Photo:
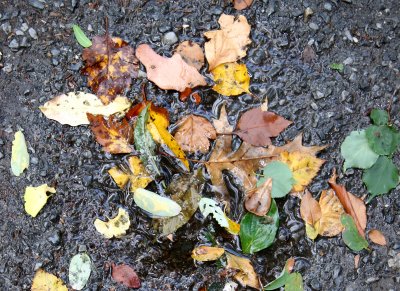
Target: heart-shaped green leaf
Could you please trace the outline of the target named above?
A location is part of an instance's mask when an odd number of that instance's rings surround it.
[[[380,155],[391,155],[396,150],[398,145],[400,141],[400,137],[399,133],[395,128],[385,125],[378,126],[372,125],[366,129],[366,135],[370,148],[376,153]]]
[[[275,161],[268,164],[263,170],[263,177],[258,181],[257,186],[262,185],[267,178],[272,178],[272,193],[271,191],[272,198],[278,198],[283,197],[290,192],[295,181],[293,178],[293,174],[289,167],[284,163],[279,161]]]
[[[387,124],[389,120],[389,116],[387,111],[385,110],[377,109],[373,109],[371,112],[370,117],[374,124],[377,125],[385,125]]]

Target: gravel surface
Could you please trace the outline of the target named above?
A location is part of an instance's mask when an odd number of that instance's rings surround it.
[[[96,144],[88,127],[63,126],[44,117],[37,107],[54,96],[74,90],[88,91],[85,80],[80,74],[82,49],[71,35],[71,26],[77,22],[90,37],[104,33],[104,18],[108,16],[112,34],[123,38],[134,46],[147,42],[160,53],[170,57],[178,42],[189,39],[204,44],[203,32],[218,28],[217,20],[222,13],[238,14],[228,1],[212,1],[122,0],[116,1],[60,0],[0,0],[0,250],[0,285],[2,290],[29,290],[35,270],[43,268],[68,282],[69,259],[78,252],[87,251],[94,265],[87,290],[125,290],[112,280],[106,262],[128,263],[134,267],[142,280],[142,290],[193,290],[223,281],[216,263],[194,264],[190,256],[191,249],[204,239],[204,229],[211,223],[197,215],[184,227],[178,231],[174,242],[159,238],[151,226],[151,221],[134,206],[130,197],[119,191],[106,174],[106,170],[119,161],[118,157],[103,153],[100,146]],[[342,160],[339,150],[344,138],[352,131],[369,125],[368,111],[373,108],[385,108],[400,84],[400,5],[398,1],[358,1],[256,0],[251,8],[243,11],[252,27],[252,43],[244,60],[251,74],[251,90],[259,99],[246,95],[235,98],[222,97],[209,89],[201,90],[203,101],[201,105],[179,102],[177,93],[160,90],[148,83],[148,98],[170,110],[173,121],[189,112],[211,116],[206,111],[216,113],[214,105],[228,99],[228,113],[236,118],[240,112],[260,103],[268,96],[270,109],[295,123],[274,141],[278,146],[303,132],[306,145],[331,145],[320,156],[327,161],[309,189],[315,194],[328,187],[327,182],[333,167],[338,167],[340,181],[350,191],[361,196],[367,192],[361,181],[361,172],[352,170],[342,173]],[[345,246],[341,238],[318,238],[314,243],[306,238],[303,223],[299,215],[299,201],[292,197],[278,202],[281,222],[276,241],[273,246],[251,257],[264,285],[279,273],[288,257],[296,257],[295,269],[303,274],[305,290],[400,290],[400,214],[400,191],[398,187],[388,195],[374,199],[368,206],[368,229],[377,228],[384,233],[388,242],[387,248],[370,244],[370,251],[361,251],[358,270],[354,264],[355,253]],[[93,219],[114,215],[119,205],[128,208],[132,222],[127,236],[118,240],[106,240],[94,230]],[[56,185],[57,192],[34,220],[24,212],[22,197],[25,187],[43,183]],[[10,174],[11,148],[14,132],[20,129],[24,130],[32,165],[19,178]],[[140,85],[144,79],[137,79],[127,94],[132,100],[140,100]],[[393,122],[400,127],[398,94],[394,95],[392,109]],[[331,63],[344,63],[344,72],[330,69]],[[219,239],[227,246],[235,249],[237,242]],[[394,161],[400,167],[400,160],[397,154]]]

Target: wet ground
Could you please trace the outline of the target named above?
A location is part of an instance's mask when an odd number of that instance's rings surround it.
[[[193,247],[204,239],[205,228],[211,223],[197,215],[184,227],[178,231],[174,242],[159,238],[151,228],[150,220],[132,205],[132,199],[119,191],[106,174],[106,169],[119,162],[119,157],[103,153],[94,140],[88,127],[68,127],[46,119],[37,107],[56,95],[74,90],[87,90],[85,80],[80,74],[82,50],[71,34],[71,24],[78,23],[91,37],[104,33],[104,18],[108,16],[112,34],[123,38],[134,46],[145,42],[168,57],[176,45],[173,39],[165,39],[165,34],[173,30],[180,41],[190,39],[204,44],[203,32],[218,28],[217,20],[222,13],[237,14],[229,1],[146,1],[26,0],[0,0],[0,228],[0,285],[2,290],[29,290],[35,270],[41,267],[68,282],[69,259],[79,251],[87,251],[95,265],[88,284],[90,290],[125,290],[112,280],[106,262],[126,263],[134,266],[142,280],[142,290],[192,290],[225,280],[218,275],[218,266],[214,263],[194,265],[189,253]],[[274,141],[279,145],[302,132],[307,145],[331,145],[320,155],[327,161],[309,189],[315,194],[328,187],[326,182],[333,167],[339,168],[340,180],[352,193],[366,194],[359,171],[341,172],[342,159],[339,152],[340,145],[348,134],[369,124],[368,111],[372,108],[385,108],[393,97],[391,114],[395,125],[400,126],[398,94],[393,94],[400,84],[400,5],[398,1],[297,1],[255,0],[254,6],[242,12],[252,26],[252,43],[244,60],[251,74],[251,89],[259,99],[244,95],[238,98],[224,98],[209,89],[201,90],[203,101],[201,105],[179,102],[176,93],[162,91],[148,84],[148,98],[162,106],[168,106],[174,120],[189,112],[204,114],[223,99],[228,100],[228,111],[233,117],[268,96],[271,110],[295,123]],[[400,248],[400,191],[398,187],[388,195],[374,199],[368,207],[368,229],[377,228],[385,234],[389,246],[381,247],[371,244],[371,251],[362,251],[358,270],[354,265],[354,253],[338,238],[319,238],[314,242],[305,238],[304,226],[299,216],[299,201],[295,198],[279,201],[281,223],[275,245],[251,257],[263,284],[275,277],[291,255],[296,258],[296,268],[303,276],[306,290],[399,290]],[[121,205],[129,209],[132,223],[127,236],[117,240],[106,240],[94,229],[93,220],[98,217],[112,216]],[[27,216],[23,208],[24,187],[43,183],[56,184],[57,191],[35,220]],[[11,146],[14,132],[23,128],[32,162],[29,170],[18,178],[10,174]],[[139,101],[141,79],[135,82],[128,96]],[[344,63],[344,72],[339,72],[328,68],[333,63]],[[304,20],[303,14],[306,7],[315,11],[308,21]],[[233,240],[227,247],[236,248]],[[394,160],[400,166],[398,154]]]

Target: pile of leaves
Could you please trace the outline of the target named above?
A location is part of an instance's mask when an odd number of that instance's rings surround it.
[[[39,108],[46,117],[71,126],[90,125],[94,137],[104,151],[121,157],[121,163],[107,170],[117,186],[132,193],[135,204],[142,210],[142,214],[150,216],[161,235],[172,240],[174,232],[186,224],[198,209],[205,218],[210,215],[231,238],[239,237],[240,247],[234,250],[219,245],[215,240],[198,246],[192,252],[193,259],[201,262],[218,260],[225,269],[221,276],[232,277],[242,285],[260,289],[262,284],[247,255],[257,253],[273,244],[279,225],[279,211],[276,201],[290,194],[301,198],[300,211],[305,222],[307,236],[314,240],[318,235],[330,237],[342,234],[343,241],[355,252],[368,247],[365,235],[367,220],[365,202],[346,190],[344,186],[337,184],[335,172],[329,182],[331,189],[322,191],[318,203],[307,188],[325,161],[316,156],[325,146],[303,147],[301,134],[283,146],[274,146],[271,140],[293,123],[268,110],[268,99],[260,106],[244,110],[236,124],[230,125],[225,105],[221,106],[219,117],[212,119],[195,114],[184,115],[174,126],[170,124],[168,110],[157,106],[142,94],[142,102],[135,104],[125,96],[138,72],[141,63],[146,69],[147,79],[162,89],[179,91],[183,103],[190,94],[199,104],[201,100],[192,89],[210,86],[221,95],[234,97],[245,93],[257,98],[249,89],[250,79],[246,66],[241,60],[246,54],[251,28],[244,16],[223,15],[219,19],[220,29],[206,32],[204,50],[196,43],[189,41],[181,42],[171,58],[160,56],[147,44],[141,44],[135,49],[122,39],[105,35],[88,39],[78,26],[74,26],[75,37],[84,48],[82,58],[85,63],[82,73],[88,77],[88,87],[95,93],[71,92],[55,97]],[[371,113],[374,124],[365,131],[351,133],[341,147],[345,162],[344,168],[355,167],[365,169],[364,180],[373,197],[387,192],[399,183],[398,171],[390,160],[400,141],[398,131],[391,126],[384,111],[378,110]],[[106,239],[121,238],[130,230],[129,212],[121,206],[116,216],[105,221],[99,218],[94,221],[94,228]],[[37,187],[28,187],[24,195],[26,212],[34,218],[50,198],[46,193],[56,194],[56,189],[45,184]],[[84,288],[92,270],[88,254],[77,254],[70,263],[70,286],[77,290]],[[289,259],[281,275],[274,281],[264,286],[265,291],[285,286],[285,290],[303,290],[301,273],[292,273],[295,259]],[[247,211],[238,221],[232,219],[231,212],[230,197],[224,178],[225,171],[230,171],[243,194],[240,202]],[[14,142],[11,169],[17,177],[30,165],[23,133],[17,131]],[[114,280],[132,288],[140,288],[140,279],[131,266],[110,263]],[[32,286],[32,290],[67,290],[61,280],[43,270],[38,270]],[[205,59],[214,82],[210,85],[199,71],[205,64]],[[370,232],[371,240],[384,244],[384,237],[377,229]],[[202,196],[204,183],[211,183],[212,193]],[[240,147],[232,149],[233,135],[241,139]],[[241,0],[234,3],[245,8],[252,3]],[[165,176],[166,169],[175,174],[171,182]],[[167,165],[161,162],[161,156],[173,161]],[[187,157],[201,156],[200,160]]]

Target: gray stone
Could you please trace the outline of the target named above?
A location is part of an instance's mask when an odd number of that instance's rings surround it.
[[[60,234],[60,233],[58,230],[56,231],[50,235],[47,239],[51,244],[55,246],[60,244],[61,239]]]
[[[324,9],[327,11],[331,11],[332,9],[332,4],[328,2],[324,3]]]
[[[15,31],[15,33],[17,36],[21,36],[25,34],[24,33],[22,30],[18,29]]]
[[[347,58],[343,61],[344,66],[345,65],[349,65],[353,63],[353,59],[351,57],[349,57]]]
[[[309,24],[309,27],[314,30],[318,30],[319,28],[319,27],[316,23],[312,22]]]
[[[11,49],[17,49],[19,48],[19,44],[17,40],[15,39],[14,39],[10,42],[9,47]]]
[[[21,42],[20,47],[29,47],[30,45],[28,42],[28,41],[27,37],[23,37],[22,41]]]
[[[4,156],[4,155],[1,151],[0,153],[0,158],[1,160]]]
[[[5,65],[2,70],[6,73],[11,73],[13,69],[12,68],[12,64],[5,64]]]
[[[314,99],[318,100],[324,98],[325,96],[325,94],[324,93],[320,91],[317,91],[313,93],[313,95]]]
[[[12,29],[12,28],[9,22],[6,22],[1,25],[3,31],[7,34],[11,33]]]
[[[311,102],[311,104],[310,105],[313,110],[317,111],[318,110],[318,106],[315,102]]]
[[[41,10],[44,9],[44,3],[42,1],[36,0],[28,0],[28,3],[33,7]]]
[[[28,27],[27,23],[24,23],[22,24],[20,29],[25,32],[29,29],[29,25]]]
[[[28,32],[31,38],[36,39],[34,40],[38,39],[38,36],[36,30],[32,28],[29,28]]]
[[[170,45],[174,44],[178,42],[178,38],[175,32],[170,31],[163,35],[162,42],[166,45]]]

